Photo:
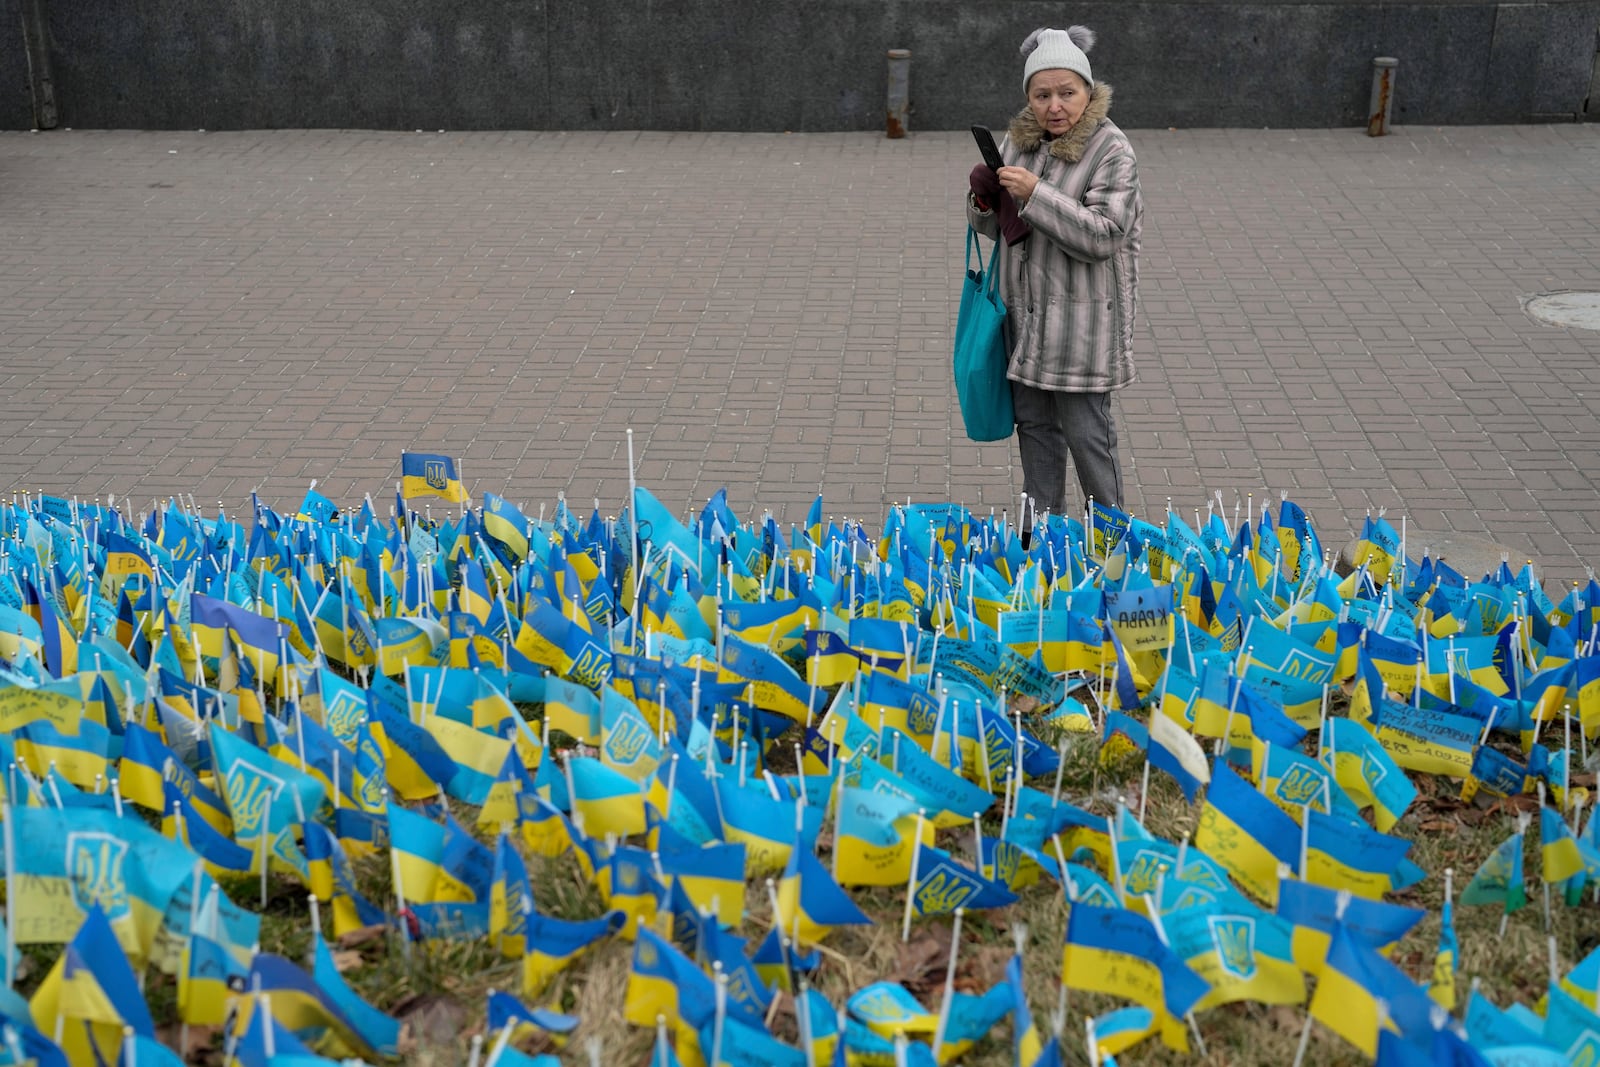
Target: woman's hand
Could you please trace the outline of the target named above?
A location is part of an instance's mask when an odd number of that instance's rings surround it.
[[[980,163],[966,179],[973,188],[973,199],[978,202],[978,211],[990,211],[1000,199],[1000,181],[986,163]]]
[[[1027,202],[1033,193],[1039,181],[1038,176],[1026,168],[1014,166],[1005,166],[996,171],[1000,185],[1012,194],[1019,207]]]

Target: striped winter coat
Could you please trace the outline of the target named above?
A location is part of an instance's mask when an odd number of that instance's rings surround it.
[[[1143,210],[1134,152],[1122,131],[1106,117],[1113,94],[1110,85],[1096,84],[1082,118],[1066,133],[1046,143],[1042,128],[1026,106],[1013,120],[1000,148],[1007,165],[1027,167],[1042,179],[1019,216],[1033,227],[1030,237],[1015,246],[1000,245],[1002,295],[1008,308],[1011,380],[1040,389],[1073,392],[1102,392],[1123,388],[1135,379],[1131,352]],[[968,195],[968,219],[977,231],[993,238],[999,233],[996,213],[978,211]]]

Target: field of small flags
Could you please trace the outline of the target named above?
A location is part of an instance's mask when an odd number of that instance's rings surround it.
[[[1600,729],[1600,582],[1549,595],[1530,565],[1466,575],[1406,544],[1405,523],[1369,515],[1347,561],[1334,558],[1294,502],[1146,521],[1099,505],[1078,516],[983,516],[949,504],[893,505],[880,529],[828,516],[820,496],[801,526],[733,512],[724,494],[679,515],[640,486],[612,517],[468,496],[449,457],[405,453],[392,499],[332,502],[311,487],[296,512],[207,513],[177,497],[146,509],[23,493],[0,507],[0,782],[4,795],[0,1064],[303,1067],[318,1063],[848,1065],[1162,1063],[1600,1064],[1600,854],[1588,746]]]

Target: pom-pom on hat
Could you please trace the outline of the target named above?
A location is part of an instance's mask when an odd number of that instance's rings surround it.
[[[1065,30],[1041,28],[1030,34],[1021,45],[1020,51],[1025,60],[1024,91],[1026,95],[1031,77],[1039,71],[1049,69],[1067,69],[1079,74],[1092,89],[1094,82],[1086,53],[1093,45],[1096,38],[1093,31],[1081,25],[1074,25]]]

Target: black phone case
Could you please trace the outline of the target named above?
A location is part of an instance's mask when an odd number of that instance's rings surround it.
[[[986,127],[974,125],[971,130],[986,164],[997,171],[1004,164],[1003,159],[991,133]]]

